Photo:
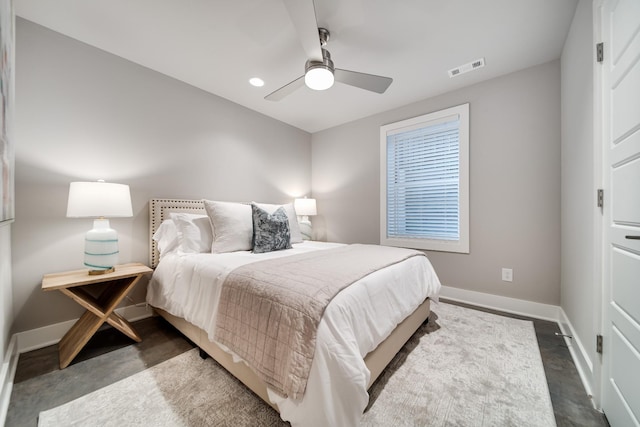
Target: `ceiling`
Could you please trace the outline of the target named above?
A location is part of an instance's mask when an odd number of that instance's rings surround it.
[[[282,0],[55,0],[14,0],[16,15],[269,116],[311,133],[421,100],[465,86],[559,58],[578,0],[314,0],[318,26],[328,28],[332,34],[327,47],[337,68],[393,77],[393,83],[383,95],[338,83],[326,91],[316,91],[303,87],[279,102],[267,101],[264,96],[304,74],[306,55]],[[484,57],[487,66],[449,79],[447,70]],[[247,81],[252,77],[259,77],[266,82],[262,88],[252,87]]]

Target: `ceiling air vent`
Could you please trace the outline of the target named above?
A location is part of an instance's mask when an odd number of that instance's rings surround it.
[[[450,79],[459,75],[485,66],[485,62],[484,58],[481,58],[455,68],[448,71]]]

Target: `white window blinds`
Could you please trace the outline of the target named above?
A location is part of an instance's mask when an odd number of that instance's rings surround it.
[[[469,253],[469,103],[381,126],[380,133],[380,240],[383,245],[461,253]]]
[[[387,134],[387,236],[391,238],[422,238],[444,240],[456,240],[460,239],[459,218],[459,115],[454,115],[443,119],[434,124],[420,125],[410,129],[403,129]]]

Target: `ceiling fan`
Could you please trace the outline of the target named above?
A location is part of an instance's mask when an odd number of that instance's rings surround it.
[[[352,71],[335,68],[329,52],[325,47],[330,37],[329,31],[324,28],[318,28],[314,9],[313,0],[283,0],[298,34],[302,45],[308,58],[305,65],[305,74],[271,93],[265,97],[266,100],[279,101],[304,85],[315,90],[325,90],[331,87],[335,81],[381,94],[385,92],[392,82],[392,78]]]

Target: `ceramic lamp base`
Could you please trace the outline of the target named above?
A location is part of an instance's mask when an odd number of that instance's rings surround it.
[[[313,234],[312,226],[311,222],[307,219],[307,220],[302,219],[298,221],[300,230],[302,237],[303,240],[312,240],[312,232]]]
[[[94,227],[86,233],[85,240],[85,244],[84,265],[90,270],[89,274],[103,274],[113,270],[118,261],[118,255],[119,253],[117,232],[110,228],[109,219],[94,219]]]

